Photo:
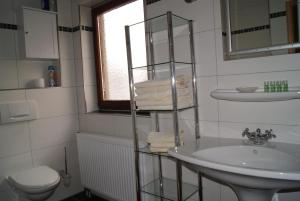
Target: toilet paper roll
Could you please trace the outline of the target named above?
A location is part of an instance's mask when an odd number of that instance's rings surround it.
[[[37,78],[39,79],[34,79],[33,82],[33,86],[37,88],[45,88],[45,79],[43,78]]]

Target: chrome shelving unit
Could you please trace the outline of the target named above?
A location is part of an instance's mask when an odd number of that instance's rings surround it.
[[[193,185],[182,182],[182,166],[181,161],[171,157],[166,153],[151,153],[147,147],[142,149],[139,148],[139,138],[137,128],[137,111],[141,111],[137,107],[135,101],[135,91],[134,87],[135,81],[135,71],[144,71],[147,75],[147,80],[157,80],[162,73],[169,72],[168,78],[171,80],[172,102],[173,108],[168,110],[148,110],[153,114],[155,125],[155,131],[160,131],[159,119],[158,114],[162,112],[166,113],[171,113],[173,117],[173,128],[176,147],[181,145],[179,134],[179,112],[190,109],[194,111],[195,131],[195,136],[196,140],[200,138],[199,125],[198,108],[197,91],[193,33],[193,22],[173,14],[170,12],[133,25],[125,26],[128,68],[130,91],[132,123],[134,139],[135,159],[136,184],[137,194],[137,201],[142,201],[142,193],[155,196],[159,200],[166,200],[181,201],[186,200],[198,191],[199,193],[199,200],[202,201],[202,178],[198,174],[198,187]],[[185,108],[178,108],[176,82],[176,72],[188,69],[191,74],[191,81],[193,97],[193,105]],[[140,154],[146,154],[158,157],[159,171],[158,178],[143,186],[141,184],[140,158]],[[145,52],[147,60],[147,64],[141,64],[138,62],[133,62],[133,57],[138,54],[132,52],[132,48],[131,44],[135,38],[131,34],[131,30],[138,30],[138,26],[142,27],[144,32],[138,32],[145,35]],[[176,180],[164,178],[162,172],[162,157],[170,158],[176,162]],[[174,30],[177,37],[182,40],[185,36],[187,37],[187,48],[183,51],[191,53],[185,58],[175,58]],[[166,42],[166,47],[162,53],[167,53],[165,59],[155,58],[155,51],[159,50],[154,40],[158,39]],[[184,27],[188,31],[185,35],[181,33]]]

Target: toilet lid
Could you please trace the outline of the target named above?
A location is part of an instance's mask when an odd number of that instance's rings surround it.
[[[41,166],[37,167],[19,172],[9,177],[12,180],[17,184],[23,186],[31,188],[40,188],[54,184],[58,182],[60,177],[59,176],[57,172],[50,168],[46,166]]]

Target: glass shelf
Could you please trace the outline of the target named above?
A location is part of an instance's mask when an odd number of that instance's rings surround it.
[[[163,178],[163,195],[161,195],[160,189],[160,184],[159,179],[157,179],[149,183],[142,187],[141,191],[144,193],[158,197],[160,197],[166,200],[172,201],[176,201],[177,199],[177,185],[176,180],[165,178]],[[198,191],[198,187],[194,185],[185,183],[183,181],[182,186],[182,190],[183,200],[187,200],[188,199],[194,194]]]
[[[235,90],[233,90],[217,89],[211,92],[211,96],[216,99],[220,100],[224,100],[242,102],[266,102],[279,101],[283,101],[295,99],[300,99],[300,87],[291,87],[288,92],[265,92],[261,89],[255,92],[249,93],[242,93]]]
[[[148,20],[129,25],[129,27],[146,24],[149,28],[153,33],[162,31],[166,31],[168,27],[167,20],[167,14],[165,14],[152,18],[148,19]],[[188,20],[179,16],[172,14],[172,21],[173,27],[177,27],[186,25],[187,27],[188,25]]]
[[[143,111],[146,112],[165,112],[167,113],[175,111],[174,109],[136,109],[136,111],[143,112]],[[178,108],[177,111],[182,111],[194,108],[196,106],[187,106],[189,107]]]
[[[132,67],[132,69],[137,69],[150,71],[152,70],[151,67],[154,66],[155,70],[159,72],[168,71],[170,70],[170,62],[163,62],[161,63],[154,64],[152,65],[148,65],[142,66]],[[177,69],[183,69],[191,67],[193,63],[185,62],[174,62],[176,70]]]
[[[149,146],[150,145],[148,145],[144,147],[139,149],[138,152],[141,153],[151,155],[159,156],[168,157],[172,157],[170,156],[169,156],[167,152],[151,152]]]

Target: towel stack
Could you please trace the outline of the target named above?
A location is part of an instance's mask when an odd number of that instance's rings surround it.
[[[135,84],[135,89],[136,97],[135,97],[137,108],[147,110],[156,109],[173,109],[172,98],[171,80],[167,79],[168,80],[152,80],[139,83]],[[189,79],[185,76],[176,76],[177,101],[178,108],[182,108],[192,106],[192,98],[190,89],[189,84]]]
[[[173,133],[161,132],[150,132],[148,136],[147,142],[150,144],[150,151],[153,152],[166,152],[171,148],[175,147],[175,138]],[[183,142],[183,131],[181,131],[180,134],[180,141]]]

